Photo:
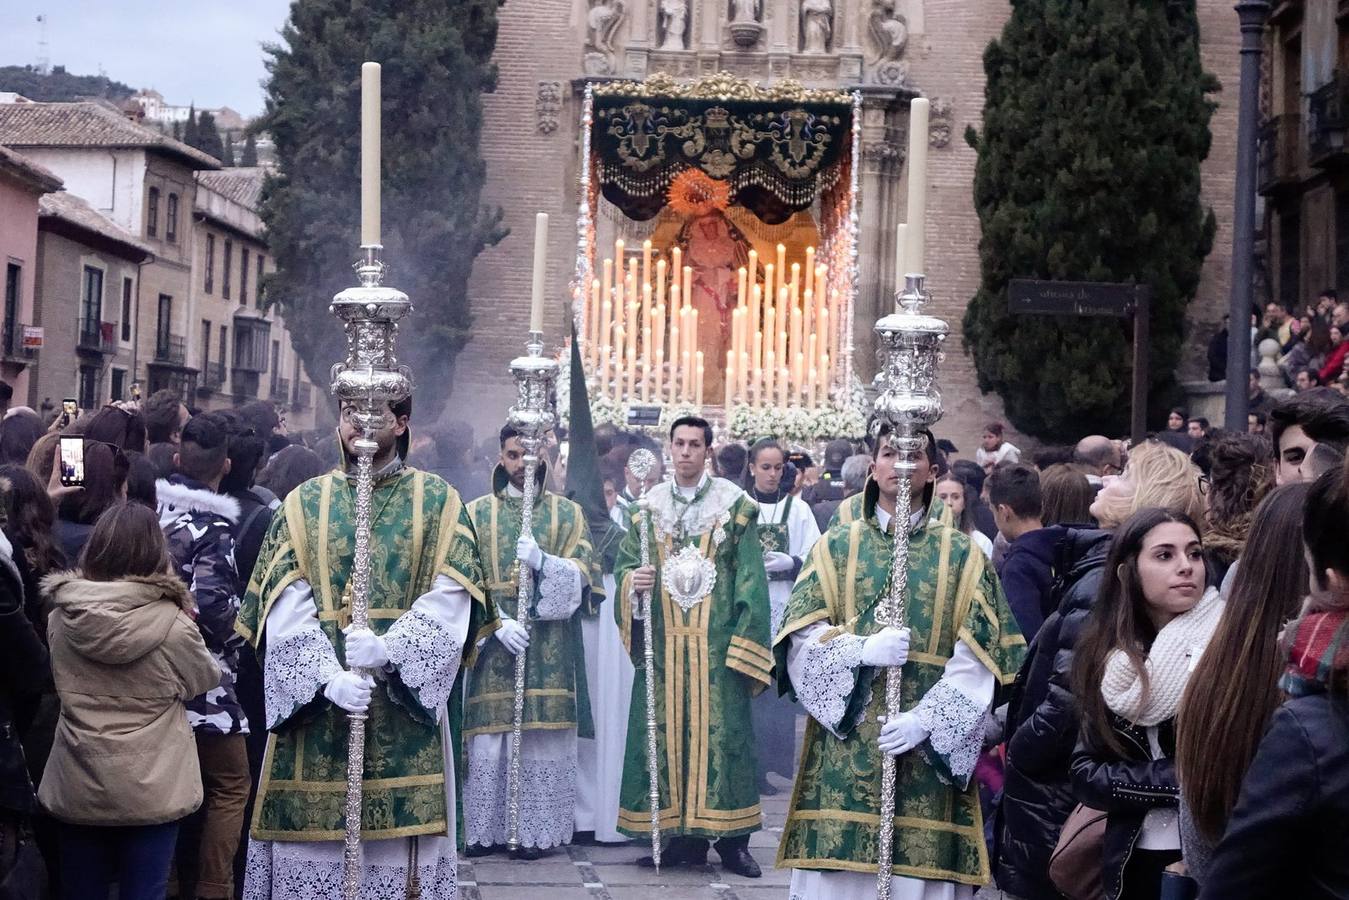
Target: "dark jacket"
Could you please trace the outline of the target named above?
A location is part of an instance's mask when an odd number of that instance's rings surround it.
[[[58,517],[54,523],[53,530],[53,536],[70,566],[76,565],[80,555],[94,528],[93,524],[83,524]]]
[[[1174,759],[1175,747],[1175,719],[1169,719],[1159,724],[1157,739],[1163,754],[1161,759],[1152,759],[1146,729],[1110,712],[1111,727],[1125,751],[1121,754],[1106,746],[1093,734],[1082,731],[1072,757],[1072,779],[1076,800],[1090,807],[1106,811],[1107,818],[1102,857],[1102,883],[1106,900],[1118,900],[1123,890],[1123,873],[1141,832],[1146,812],[1159,808],[1178,808],[1179,790]]]
[[[207,485],[176,475],[156,483],[160,520],[175,571],[192,593],[196,606],[196,621],[207,647],[223,671],[220,685],[188,702],[188,718],[195,731],[222,734],[239,733],[247,729],[247,721],[235,695],[239,652],[245,641],[233,631],[241,600],[240,580],[235,566],[233,529],[239,520],[239,503],[231,497],[211,490]]]
[[[234,492],[229,495],[238,502],[240,510],[237,525],[235,529],[235,560],[240,586],[245,589],[250,580],[264,538],[274,514],[281,504],[270,491],[254,486],[246,490]]]
[[[1210,867],[1200,900],[1263,900],[1288,897],[1300,900],[1325,900],[1349,898],[1349,748],[1349,699],[1321,693],[1289,700],[1277,710],[1249,768],[1238,801]]]
[[[1055,569],[1058,574],[1051,595],[1061,598],[1058,609],[1051,613],[1035,636],[1010,694],[1006,732],[1008,738],[1004,790],[996,832],[996,882],[1003,891],[1026,900],[1058,900],[1059,895],[1047,877],[1048,860],[1075,800],[1068,770],[1080,725],[1070,682],[1074,645],[1094,601],[1112,537],[1108,531],[1067,529],[1056,547]]]
[[[7,540],[0,536],[0,810],[26,814],[36,811],[36,798],[21,739],[36,710],[43,693],[51,691],[51,678],[48,654],[26,614],[22,581],[10,555],[11,549]]]
[[[1046,617],[1054,611],[1055,606],[1051,600],[1055,571],[1054,566],[1056,549],[1067,533],[1064,526],[1050,526],[1025,533],[1008,544],[997,569],[1009,605],[1023,634],[1032,639],[1037,634]]]

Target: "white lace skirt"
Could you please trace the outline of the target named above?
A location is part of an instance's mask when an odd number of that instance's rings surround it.
[[[573,835],[577,776],[577,739],[575,729],[562,731],[531,730],[523,733],[521,744],[521,776],[520,843],[523,847],[545,849],[569,843]],[[467,770],[463,787],[464,799],[463,810],[467,844],[483,846],[505,845],[508,833],[508,775],[510,734],[474,735],[469,741]]]
[[[793,869],[788,900],[875,900],[877,875],[853,872]],[[943,881],[933,881],[897,876],[891,878],[890,897],[894,900],[974,900],[975,887]]]
[[[249,840],[243,900],[339,900],[342,896],[343,844],[336,842],[279,842]],[[363,866],[361,900],[405,900],[408,894],[410,838],[362,842]],[[417,837],[417,868],[422,900],[454,900],[457,896],[457,858],[453,839],[440,836]]]

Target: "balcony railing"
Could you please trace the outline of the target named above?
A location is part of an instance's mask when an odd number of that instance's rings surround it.
[[[1336,71],[1327,83],[1313,91],[1308,97],[1308,148],[1310,161],[1317,165],[1323,165],[1336,157],[1346,154],[1346,130],[1349,125],[1346,115],[1349,111],[1349,79]]]
[[[1285,114],[1268,119],[1260,126],[1258,142],[1258,160],[1259,190],[1263,193],[1268,193],[1288,181],[1295,179],[1303,160],[1303,138],[1302,117],[1297,114]]]
[[[105,354],[115,353],[117,348],[116,323],[82,318],[79,321],[77,340],[77,349]]]
[[[279,377],[272,379],[270,393],[270,400],[286,403],[290,401],[290,382],[289,378]]]
[[[200,377],[200,389],[215,391],[222,388],[226,379],[226,367],[224,362],[205,362]]]
[[[295,409],[307,409],[311,407],[312,399],[312,386],[304,382],[298,382],[295,387],[294,402]]]
[[[26,346],[25,337],[26,331],[30,326],[19,323],[7,323],[3,329],[3,333],[0,337],[0,349],[5,359],[17,362],[31,362],[37,359],[39,351],[36,347]]]
[[[185,365],[186,343],[185,338],[179,336],[161,335],[157,338],[154,362],[167,365],[180,366]]]

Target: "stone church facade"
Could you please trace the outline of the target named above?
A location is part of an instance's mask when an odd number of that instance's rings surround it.
[[[932,100],[928,158],[927,271],[933,311],[952,325],[940,378],[947,412],[938,430],[971,456],[985,421],[1003,417],[998,397],[979,394],[972,360],[962,346],[959,322],[979,283],[979,225],[971,195],[976,156],[962,136],[967,125],[979,127],[984,87],[982,54],[989,41],[998,36],[1011,8],[1004,0],[507,0],[499,13],[497,92],[486,97],[482,149],[488,171],[481,201],[503,207],[510,236],[478,257],[471,280],[475,339],[458,362],[455,392],[448,416],[469,420],[480,437],[499,426],[497,419],[514,397],[506,363],[522,349],[527,320],[534,213],[551,214],[547,279],[546,334],[550,347],[561,343],[577,245],[580,104],[585,82],[612,78],[641,79],[659,72],[690,79],[723,71],[760,83],[794,77],[808,87],[857,88],[863,95],[859,295],[855,315],[858,375],[866,382],[874,371],[871,325],[893,303],[895,226],[905,217],[908,99],[920,95]],[[1218,233],[1190,319],[1190,347],[1179,374],[1190,379],[1203,372],[1203,349],[1227,305],[1231,244],[1239,35],[1230,0],[1199,0],[1205,65],[1224,85],[1212,124],[1213,148],[1204,169],[1206,201],[1217,214]]]

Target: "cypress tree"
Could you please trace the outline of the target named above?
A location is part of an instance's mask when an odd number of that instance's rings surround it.
[[[194,104],[190,104],[188,117],[186,121],[181,140],[185,143],[195,148],[199,142],[197,118],[195,110]]]
[[[230,132],[225,132],[223,138],[223,150],[220,158],[223,166],[228,167],[235,167],[235,158],[233,140],[232,136]]]
[[[244,167],[256,167],[258,164],[256,139],[250,131],[247,135],[239,164]]]
[[[418,419],[435,420],[451,390],[456,356],[469,337],[468,279],[475,256],[504,236],[499,212],[479,205],[485,167],[479,152],[483,93],[495,89],[496,69],[490,58],[496,41],[498,0],[295,0],[280,45],[269,45],[266,111],[255,127],[272,135],[278,170],[265,184],[261,211],[277,266],[268,288],[285,316],[295,347],[311,377],[324,384],[345,343],[335,318],[326,311],[333,294],[355,283],[350,269],[359,244],[359,70],[364,59],[383,62],[383,246],[393,273],[390,282],[408,293],[416,305],[414,324],[400,332],[399,355],[428,389],[417,393]]]
[[[205,153],[224,162],[225,148],[212,113],[204,109],[197,117],[196,132],[197,142],[193,146]]]
[[[1197,292],[1202,262],[1210,249],[1216,223],[1200,197],[1200,164],[1209,151],[1212,105],[1205,96],[1219,84],[1201,68],[1195,0],[1016,0],[1002,35],[985,49],[986,95],[982,131],[967,130],[966,137],[978,154],[973,198],[981,221],[981,287],[964,314],[964,340],[976,363],[980,389],[1001,394],[1010,419],[1022,431],[1051,440],[1075,439],[1085,432],[1121,433],[1128,425],[1132,327],[1128,320],[1008,314],[1007,287],[1012,278],[1140,283],[1151,287],[1150,409],[1161,415],[1175,390],[1174,372],[1183,343],[1185,308]]]

